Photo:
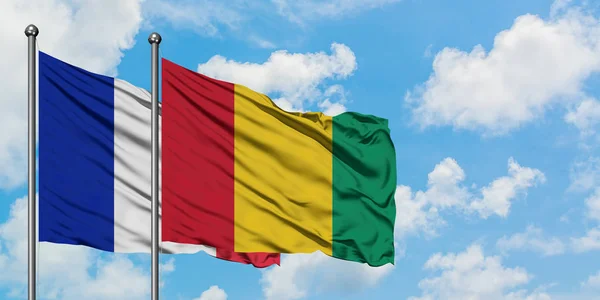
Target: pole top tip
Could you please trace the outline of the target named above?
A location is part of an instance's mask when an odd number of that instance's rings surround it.
[[[39,31],[38,29],[35,25],[31,24],[27,26],[24,32],[27,37],[32,36],[37,37],[38,33],[39,35]]]
[[[148,39],[149,43],[152,44],[161,44],[159,43],[163,40],[162,39],[159,33],[154,32],[152,33],[151,33]]]

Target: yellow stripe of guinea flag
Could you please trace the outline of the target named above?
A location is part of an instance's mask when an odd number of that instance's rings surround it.
[[[274,105],[268,97],[239,85],[235,85],[234,107],[235,180],[234,184],[235,252],[248,252],[308,253],[320,250],[331,257],[332,250],[332,118],[319,113],[302,114],[285,112]]]
[[[240,85],[234,85],[234,252],[311,253],[317,251],[341,259],[367,263],[375,267],[392,262],[394,257],[393,230],[396,211],[394,197],[396,182],[395,150],[389,134],[387,120],[357,113],[346,113],[333,117],[318,113],[291,113],[278,108],[267,96]]]

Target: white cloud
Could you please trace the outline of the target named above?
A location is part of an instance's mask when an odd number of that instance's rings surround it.
[[[600,157],[590,157],[586,160],[580,161],[575,162],[571,167],[570,173],[570,177],[571,183],[568,189],[570,191],[588,191],[600,185]]]
[[[331,103],[328,98],[318,105],[319,108],[324,108],[323,113],[326,115],[333,116],[338,115],[346,111],[346,107],[342,104],[338,102],[339,103]]]
[[[169,260],[159,265],[160,271],[161,274],[168,273],[175,271],[175,263],[174,265],[175,260],[174,258],[170,258]]]
[[[518,291],[509,293],[502,298],[504,300],[548,300],[555,299],[555,297],[554,296],[547,293],[543,290],[537,291],[530,293],[528,291],[524,290],[520,290]]]
[[[433,72],[427,82],[407,94],[405,100],[412,106],[413,120],[423,128],[430,126],[451,125],[457,129],[480,131],[485,135],[493,135],[504,134],[542,116],[554,104],[565,104],[584,99],[583,84],[594,73],[600,70],[600,22],[592,16],[586,14],[580,9],[567,9],[558,2],[553,9],[554,15],[545,21],[538,16],[528,14],[517,17],[512,27],[497,34],[494,40],[493,49],[487,53],[481,45],[476,45],[470,53],[453,48],[445,48],[436,55],[433,64]]]
[[[465,178],[465,174],[463,170],[453,158],[447,158],[438,164],[437,164],[432,172],[428,174],[428,189],[424,195],[432,205],[441,208],[445,208],[464,205],[464,203],[469,196],[469,193],[466,187],[459,185]]]
[[[600,290],[600,271],[599,271],[594,275],[590,275],[586,281],[581,284],[583,288],[595,289]]]
[[[303,25],[305,21],[312,20],[319,18],[338,18],[347,15],[356,13],[360,11],[378,8],[401,1],[399,0],[314,0],[296,1],[292,0],[271,0],[275,5],[279,13],[287,18],[291,21]]]
[[[500,256],[485,256],[480,245],[472,244],[465,251],[457,254],[451,253],[444,255],[437,253],[431,256],[424,265],[425,269],[436,273],[436,275],[419,281],[419,287],[422,291],[422,296],[409,298],[415,300],[438,299],[457,300],[468,299],[472,300],[483,299],[489,300],[502,299],[550,299],[547,294],[537,291],[530,294],[523,290],[513,291],[513,289],[526,284],[532,279],[532,275],[520,267],[504,267]]]
[[[335,85],[328,87],[324,94],[326,98],[322,102],[318,104],[318,107],[323,110],[324,115],[334,116],[342,113],[346,111],[345,103],[347,102],[346,95],[344,88],[340,85]]]
[[[508,170],[509,176],[504,176],[495,180],[489,185],[483,188],[481,191],[483,197],[470,203],[470,209],[478,212],[482,218],[486,218],[493,214],[503,217],[507,216],[509,212],[511,204],[511,200],[515,198],[518,193],[526,193],[527,189],[540,183],[544,183],[546,179],[543,173],[539,170],[520,166],[512,157],[508,162]]]
[[[429,237],[437,235],[437,228],[444,226],[446,223],[439,215],[437,207],[430,205],[426,196],[414,197],[409,186],[398,186],[395,195],[397,212],[396,219],[395,235],[400,239],[407,235],[422,232]],[[416,195],[423,195],[423,192],[419,191]]]
[[[159,263],[159,288],[161,288],[165,285],[165,281],[166,275],[171,273],[175,271],[175,259],[173,258],[168,258],[170,259],[165,262]]]
[[[580,289],[575,291],[575,289],[570,292],[564,292],[562,293],[554,292],[550,294],[550,298],[541,298],[541,299],[564,300],[569,300],[573,299],[582,300],[594,300],[598,299],[598,293],[600,290],[600,271],[595,274],[590,276],[584,281],[580,283]],[[538,299],[537,297],[532,299]],[[551,285],[556,285],[555,283]],[[518,299],[523,299],[522,297]]]
[[[527,189],[545,180],[543,173],[539,170],[521,166],[511,157],[508,161],[508,176],[499,177],[478,191],[472,191],[463,182],[465,178],[465,172],[453,158],[444,158],[428,176],[427,190],[412,193],[411,188],[407,186],[399,186],[396,192],[397,213],[396,222],[396,235],[401,236],[414,233],[422,232],[429,236],[436,236],[436,229],[446,224],[439,214],[443,211],[451,209],[468,214],[477,213],[482,218],[487,218],[491,215],[506,217],[509,213],[512,202],[516,199],[518,194],[525,194]]]
[[[144,4],[144,15],[154,20],[166,20],[175,28],[179,28],[190,29],[200,34],[210,36],[216,36],[220,34],[219,26],[225,26],[230,29],[234,29],[239,28],[244,21],[247,21],[243,13],[245,3],[238,1],[228,1],[226,5],[224,2],[209,0],[184,0],[176,1],[154,0],[147,0]]]
[[[568,112],[565,116],[565,122],[572,124],[578,128],[583,136],[586,137],[593,135],[597,126],[600,122],[600,102],[595,99],[589,98],[585,100],[578,104],[576,108]]]
[[[279,0],[272,0],[268,2],[239,0],[230,0],[226,2],[214,0],[146,0],[143,6],[144,16],[154,23],[164,20],[176,28],[188,29],[202,35],[217,37],[221,36],[223,32],[228,30],[245,35],[247,40],[263,48],[272,48],[276,46],[271,42],[255,35],[249,25],[253,22],[259,22],[278,16],[284,16],[288,21],[304,26],[306,21],[313,21],[319,19],[328,19],[341,17],[367,10],[379,8],[389,4],[400,2],[400,0],[314,0],[299,1]],[[146,22],[146,26],[153,27],[152,23]],[[253,17],[258,14],[260,18]]]
[[[579,253],[591,251],[600,250],[600,228],[595,228],[588,231],[586,235],[582,237],[571,238],[571,245],[573,249],[576,253]]]
[[[571,4],[572,0],[556,0],[552,3],[550,11],[550,15],[554,17],[555,16],[563,12],[569,8]]]
[[[586,162],[580,162],[575,164],[575,169],[571,171],[571,178],[572,182],[569,190],[581,190],[585,191],[590,190],[594,191],[584,200],[585,208],[585,216],[590,220],[600,223],[600,188],[597,187],[600,173],[600,160],[597,158],[591,158]],[[585,236],[571,238],[571,248],[577,253],[600,250],[600,227],[588,230]]]
[[[152,22],[145,22],[145,26],[150,28],[160,21],[166,21],[175,28],[191,30],[201,35],[222,38],[226,32],[243,39],[261,48],[268,49],[277,48],[273,42],[258,35],[254,30],[255,24],[267,21],[268,26],[272,26],[272,22],[281,22],[280,16],[284,16],[289,21],[298,25],[305,26],[305,21],[314,21],[318,19],[329,19],[357,13],[361,11],[377,8],[400,0],[323,0],[293,1],[283,0],[261,1],[233,0],[224,1],[212,0],[145,0],[143,7],[145,17]]]
[[[374,286],[395,268],[390,263],[380,267],[371,267],[366,264],[346,261],[329,257],[319,252],[310,254],[282,255],[281,266],[276,266],[264,271],[261,280],[264,295],[267,300],[285,300],[302,299],[308,296],[311,291],[325,292],[351,293],[355,291]]]
[[[85,276],[87,277],[83,282],[80,278],[72,287],[71,283],[67,284],[60,282],[54,282],[53,288],[62,287],[62,299],[147,299],[149,292],[149,276],[140,268],[135,266],[132,261],[122,256],[116,256],[109,261],[97,260],[97,274]],[[56,277],[55,281],[60,281]],[[55,276],[60,273],[54,273]]]
[[[199,298],[195,298],[194,300],[227,300],[228,297],[225,291],[217,286],[211,286],[210,288],[202,293]]]
[[[426,48],[423,54],[424,57],[427,58],[431,57],[433,54],[432,52],[433,44],[429,44]]]
[[[395,233],[399,239],[406,235],[422,231],[428,236],[434,236],[438,227],[445,225],[445,222],[439,215],[440,210],[455,207],[462,207],[470,196],[468,189],[460,184],[464,180],[465,176],[464,172],[455,160],[451,158],[446,158],[435,166],[434,170],[428,174],[428,182],[426,191],[418,191],[413,194],[410,187],[401,185],[397,188],[395,196],[397,212]]]
[[[251,35],[249,38],[249,40],[259,47],[265,49],[271,49],[276,48],[276,45],[272,42],[270,41],[255,35]]]
[[[150,291],[150,284],[148,271],[137,266],[124,255],[111,255],[107,258],[100,257],[99,252],[87,247],[60,244],[40,243],[38,250],[38,288],[41,298],[56,298],[65,300],[74,299],[147,299]],[[11,207],[9,219],[0,226],[0,286],[5,286],[11,289],[11,294],[24,295],[27,285],[27,198],[20,198],[15,201]]]
[[[30,23],[34,23],[41,30],[38,39],[39,50],[94,72],[112,75],[116,74],[116,67],[120,61],[124,50],[132,47],[141,22],[141,0],[126,1],[114,0],[100,1],[36,0],[29,1],[11,0],[2,0],[0,4],[0,38],[5,45],[12,45],[0,48],[0,56],[4,59],[0,71],[0,89],[4,93],[0,100],[0,128],[4,129],[0,137],[0,188],[11,188],[21,184],[26,180],[27,134],[27,40],[24,34],[25,27]]]
[[[342,44],[332,43],[330,56],[324,52],[310,53],[290,53],[286,51],[274,51],[265,63],[243,63],[228,59],[219,55],[214,56],[206,62],[198,66],[198,72],[219,79],[244,85],[261,93],[280,96],[275,101],[281,108],[289,111],[294,110],[302,111],[306,105],[311,105],[318,100],[328,108],[336,104],[343,105],[342,101],[334,102],[328,99],[343,92],[337,85],[327,86],[324,80],[335,80],[344,79],[351,75],[357,69],[356,57],[350,48]],[[337,106],[332,112],[337,112],[341,109]]]
[[[585,203],[587,210],[587,214],[586,212],[587,217],[593,220],[600,222],[600,188],[596,188],[594,193],[587,198],[585,199]]]
[[[565,244],[559,239],[555,237],[545,237],[542,230],[540,228],[529,225],[524,233],[517,233],[509,237],[504,236],[497,241],[496,245],[500,250],[504,252],[516,250],[528,250],[538,252],[545,256],[550,256],[562,254],[565,252],[566,248]]]

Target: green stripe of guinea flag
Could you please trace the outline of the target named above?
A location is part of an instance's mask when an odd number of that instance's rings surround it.
[[[394,228],[396,209],[394,197],[397,177],[395,149],[391,138],[387,120],[373,116],[347,112],[333,117],[333,158],[332,162],[333,182],[333,250],[333,257],[367,264],[371,266],[379,266],[389,263],[394,263]]]

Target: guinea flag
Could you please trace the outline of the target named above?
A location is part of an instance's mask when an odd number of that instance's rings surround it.
[[[374,116],[348,112],[332,117],[319,112],[295,113],[285,111],[276,106],[270,98],[244,86],[214,79],[187,69],[162,58],[162,240],[190,244],[201,244],[243,253],[311,253],[317,251],[336,258],[379,266],[394,262],[394,241],[396,170],[395,150],[391,138],[387,120]]]

